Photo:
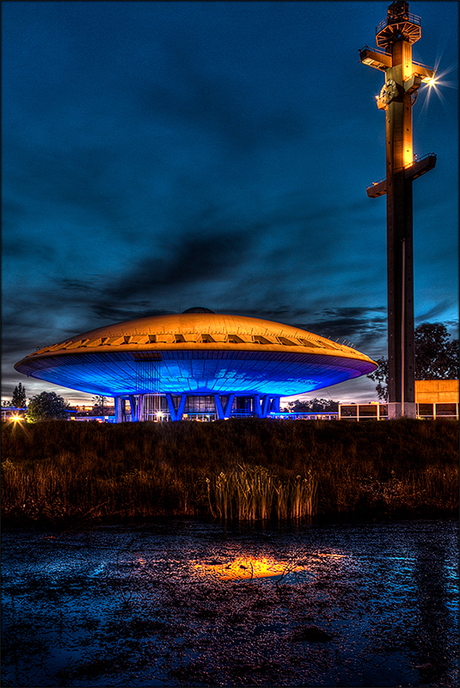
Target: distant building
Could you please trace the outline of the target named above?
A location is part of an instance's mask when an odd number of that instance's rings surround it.
[[[104,407],[104,414],[95,414],[92,409],[92,407],[77,407],[78,408],[69,410],[69,420],[78,421],[115,422],[114,406],[110,406]]]
[[[441,418],[459,420],[459,380],[415,380],[416,418],[424,420],[430,420]],[[353,420],[357,421],[372,420],[386,420],[388,416],[388,408],[386,403],[373,402],[369,404],[339,404],[339,420]]]
[[[388,420],[388,408],[387,403],[371,402],[367,404],[350,403],[348,404],[339,404],[338,416],[338,420],[366,421],[365,420]]]
[[[454,418],[459,419],[459,380],[415,380],[415,393],[417,408],[417,417],[424,419],[447,418]]]

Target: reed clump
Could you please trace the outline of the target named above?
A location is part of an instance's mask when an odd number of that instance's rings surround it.
[[[212,479],[206,477],[209,507],[212,515],[225,521],[230,520],[253,522],[258,520],[266,521],[275,516],[280,521],[300,521],[311,518],[315,512],[315,500],[317,489],[317,483],[309,470],[306,477],[299,476],[283,478],[262,466],[238,465],[236,469],[227,473],[221,472]]]
[[[352,423],[343,422],[241,419],[204,424],[190,422],[168,423],[105,424],[50,421],[26,425],[2,423],[2,515],[6,522],[86,523],[139,518],[183,516],[245,521],[306,521],[313,518],[343,516],[349,517],[456,515],[458,508],[458,425],[450,421],[399,421]]]

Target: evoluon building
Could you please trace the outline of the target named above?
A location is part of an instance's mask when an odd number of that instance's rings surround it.
[[[125,420],[155,420],[158,416],[178,420],[209,412],[219,419],[246,414],[264,417],[279,410],[280,398],[309,392],[367,374],[376,369],[377,364],[368,357],[354,349],[295,327],[257,318],[215,313],[205,308],[194,308],[183,313],[140,318],[94,329],[32,353],[15,365],[15,369],[28,376],[87,393],[115,397],[116,423]]]

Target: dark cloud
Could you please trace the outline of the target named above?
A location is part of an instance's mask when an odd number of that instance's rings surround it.
[[[37,259],[43,260],[49,263],[53,263],[56,258],[56,253],[52,246],[44,244],[40,241],[21,243],[21,237],[10,236],[9,236],[2,241],[2,255],[5,262],[9,258],[13,258],[17,266],[12,270],[16,270],[18,276],[22,281],[24,277],[24,267],[17,262],[21,259],[29,260],[33,256]],[[15,274],[11,271],[10,275]]]
[[[317,333],[339,342],[349,344],[366,353],[375,355],[375,351],[381,349],[382,345],[376,344],[386,332],[387,322],[385,307],[343,307],[341,308],[326,308],[319,313],[313,313],[310,322],[302,326],[303,328]]]
[[[207,129],[209,133],[216,135],[219,141],[232,149],[232,155],[245,154],[260,146],[275,145],[280,142],[299,138],[305,135],[306,127],[301,118],[291,113],[281,111],[268,114],[263,112],[257,117],[244,116],[244,105],[235,103],[228,98],[228,91],[220,81],[199,79],[197,74],[193,79],[188,79],[187,86],[191,91],[183,93],[179,90],[170,88],[166,85],[158,84],[150,87],[143,97],[141,103],[144,114],[156,117],[160,116],[169,122],[176,120],[183,123],[189,128]]]
[[[87,330],[94,328],[94,323],[98,322],[100,326],[109,323],[115,323],[138,318],[158,315],[162,315],[172,312],[169,310],[152,308],[152,303],[148,300],[142,300],[131,302],[129,307],[124,308],[105,300],[99,303],[95,302],[92,305],[92,316],[88,325]]]
[[[42,238],[31,242],[28,237],[24,237],[23,223],[33,223],[33,213],[26,207],[24,203],[12,200],[4,194],[2,201],[2,257],[4,261],[12,259],[13,263],[24,259],[28,259],[32,255],[49,262],[55,261],[56,253],[51,241],[47,241]],[[17,263],[17,270],[24,272],[24,266]]]
[[[6,192],[12,187],[23,201],[15,203],[18,215],[21,210],[31,216],[33,204],[40,211],[45,203],[50,206],[66,220],[75,218],[93,223],[96,228],[102,221],[118,224],[126,217],[120,211],[120,191],[111,187],[112,176],[111,171],[116,154],[107,148],[71,147],[64,150],[51,147],[36,147],[32,151],[14,141],[5,144],[3,156],[7,181]]]
[[[17,230],[18,226],[23,218],[24,212],[24,208],[22,204],[9,198],[2,198],[2,230],[8,234],[13,233]]]
[[[456,301],[453,297],[449,299],[446,299],[438,303],[428,310],[421,314],[416,316],[415,320],[417,325],[423,322],[432,320],[436,318],[443,318],[447,310],[455,307]]]
[[[279,103],[276,98],[271,101],[269,112],[254,96],[254,84],[243,85],[240,78],[233,77],[230,71],[210,73],[209,64],[203,57],[206,53],[206,48],[201,56],[194,44],[187,44],[187,38],[182,35],[182,42],[165,47],[168,55],[166,75],[168,79],[156,80],[152,72],[152,83],[146,84],[139,100],[139,106],[146,117],[157,119],[159,115],[169,126],[173,123],[181,123],[188,128],[205,129],[208,133],[215,134],[234,154],[243,155],[260,146],[275,145],[282,141],[296,140],[306,134],[305,112],[294,111]]]
[[[245,251],[249,243],[248,236],[241,233],[233,236],[221,235],[214,236],[211,242],[208,237],[194,236],[185,236],[178,244],[176,249],[168,260],[159,259],[157,255],[144,258],[132,267],[131,271],[124,275],[107,289],[108,297],[117,299],[138,297],[144,295],[151,295],[159,289],[164,290],[170,289],[172,284],[176,290],[196,282],[204,282],[227,275],[232,269],[232,262],[240,259],[241,253]]]

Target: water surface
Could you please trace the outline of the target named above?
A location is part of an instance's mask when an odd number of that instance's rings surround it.
[[[274,529],[234,528],[188,520],[170,522],[131,526],[105,526],[77,532],[10,530],[3,533],[2,685],[7,686],[393,686],[458,686],[458,524],[450,519],[386,523],[317,525]]]

